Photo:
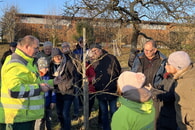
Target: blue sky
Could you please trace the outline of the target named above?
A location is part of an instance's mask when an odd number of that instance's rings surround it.
[[[0,0],[4,2],[0,2],[0,8],[1,10],[0,15],[2,15],[2,11],[5,7],[9,7],[13,5],[17,7],[20,13],[33,14],[53,14],[57,15],[58,14],[62,14],[63,6],[65,1],[68,1],[66,0]]]

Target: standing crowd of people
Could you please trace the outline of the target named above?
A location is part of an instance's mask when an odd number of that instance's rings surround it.
[[[194,65],[190,59],[189,55],[183,51],[177,51],[172,53],[167,57],[158,50],[156,42],[153,39],[146,42],[141,52],[136,51],[130,57],[128,63],[130,70],[123,71],[117,58],[103,49],[100,43],[93,43],[86,47],[87,55],[86,60],[86,77],[82,76],[83,71],[82,67],[83,63],[83,37],[78,38],[78,43],[75,49],[71,50],[70,43],[66,42],[62,43],[60,48],[54,47],[51,41],[45,41],[40,51],[39,41],[35,36],[27,35],[16,42],[12,42],[8,51],[6,51],[1,59],[2,66],[1,71],[0,102],[0,130],[32,130],[36,129],[45,130],[52,130],[52,113],[56,112],[60,126],[60,130],[71,130],[71,120],[77,120],[84,104],[82,95],[83,87],[82,82],[83,78],[87,78],[89,91],[89,118],[96,98],[98,102],[99,111],[98,116],[98,121],[102,130],[181,130],[191,130],[195,129],[195,112],[194,108],[195,102],[195,84],[194,80],[195,76],[195,72]],[[70,113],[73,104],[73,114]],[[117,102],[120,104],[118,107]]]

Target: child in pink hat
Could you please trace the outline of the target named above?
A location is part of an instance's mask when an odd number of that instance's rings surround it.
[[[151,94],[149,90],[143,87],[143,85],[145,81],[145,75],[142,73],[137,73],[129,71],[124,71],[119,77],[117,82],[118,84],[118,92],[120,96],[119,99],[120,104],[121,104],[117,111],[113,114],[111,126],[112,130],[126,130],[130,129],[134,130],[145,129],[154,129],[154,124],[155,110],[153,106],[153,103],[151,99]]]

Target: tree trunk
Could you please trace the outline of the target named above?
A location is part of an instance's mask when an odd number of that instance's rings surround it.
[[[131,46],[131,50],[137,50],[137,44],[140,30],[139,29],[139,24],[137,23],[133,23],[132,37],[130,42]]]

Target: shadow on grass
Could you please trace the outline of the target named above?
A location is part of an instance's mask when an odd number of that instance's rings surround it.
[[[91,117],[89,119],[89,130],[101,130],[103,129],[99,126],[98,121],[98,110],[94,110],[91,114]],[[79,115],[81,116],[77,119],[79,120],[72,120],[71,123],[72,125],[71,130],[83,130],[84,119],[83,115]],[[53,123],[53,129],[51,130],[60,130],[60,125],[58,121]]]
[[[89,129],[87,130],[102,130],[99,124],[98,123],[98,115],[99,111],[98,102],[96,98],[95,101],[95,102],[93,106],[93,111],[92,109],[91,115],[89,119]],[[84,120],[83,111],[81,111],[79,112],[79,116],[78,120],[72,120],[71,123],[72,125],[71,130],[83,130]],[[53,121],[52,126],[54,127],[52,127],[53,129],[51,130],[60,130],[60,125],[58,120],[57,115],[55,112],[55,110],[53,114],[52,112],[53,118],[52,116]],[[73,104],[71,107],[71,112],[70,110],[71,116],[72,118],[73,114]]]

